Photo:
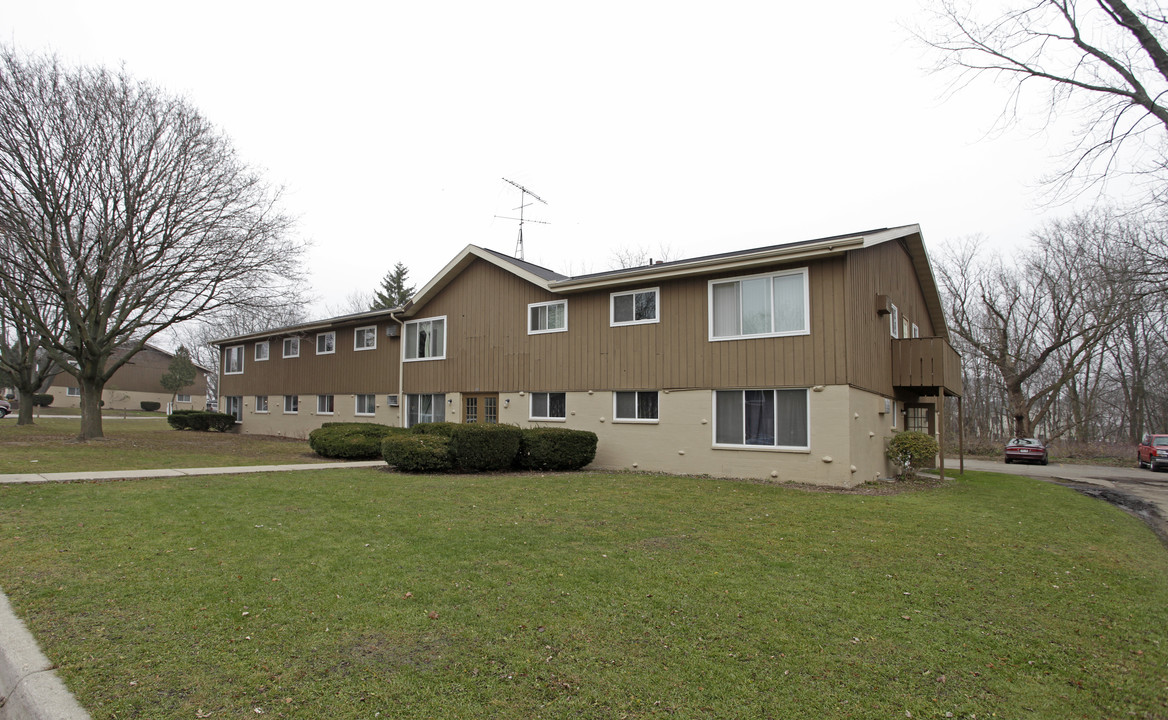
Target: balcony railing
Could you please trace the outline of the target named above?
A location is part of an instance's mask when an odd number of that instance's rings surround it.
[[[943,337],[892,340],[893,386],[920,389],[943,387],[947,394],[963,396],[961,357]]]

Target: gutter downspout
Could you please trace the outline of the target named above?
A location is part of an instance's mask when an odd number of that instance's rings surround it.
[[[407,410],[406,401],[404,395],[404,360],[405,338],[404,321],[395,313],[390,316],[400,327],[399,339],[398,382],[398,397],[399,427],[406,427],[406,417],[402,414]]]

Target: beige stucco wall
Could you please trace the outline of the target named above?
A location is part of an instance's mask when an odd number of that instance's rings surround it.
[[[168,393],[147,392],[123,390],[112,390],[107,388],[102,394],[103,408],[111,410],[141,410],[141,402],[146,401],[159,402],[161,411],[165,409],[172,396]],[[69,396],[65,386],[52,386],[47,389],[46,394],[51,394],[54,399],[50,407],[61,408],[80,408],[80,396]],[[191,395],[191,402],[174,404],[176,409],[190,409],[201,410],[205,409],[206,399],[201,395]]]
[[[848,487],[889,475],[884,452],[892,432],[892,416],[883,414],[883,397],[846,386],[819,386],[810,390],[810,451],[713,448],[713,396],[711,390],[662,391],[659,397],[659,423],[613,422],[613,392],[605,391],[566,393],[567,417],[564,422],[530,422],[528,393],[500,393],[499,421],[526,427],[545,425],[594,431],[598,437],[598,452],[592,468],[756,479],[774,482],[792,482]],[[269,397],[269,413],[254,413],[254,397],[244,396],[242,432],[303,438],[325,422],[366,421],[396,426],[403,423],[404,406],[393,408],[385,406],[385,395],[379,395],[376,417],[356,417],[354,395],[335,395],[333,415],[317,415],[315,395],[301,396],[298,414],[283,414],[283,396]],[[461,423],[461,393],[447,393],[446,420]]]

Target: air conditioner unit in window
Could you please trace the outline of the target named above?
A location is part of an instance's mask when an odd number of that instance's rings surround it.
[[[390,407],[399,407],[399,400],[398,395],[387,395],[387,405]]]
[[[400,337],[400,326],[396,324],[390,324],[386,326],[386,337]]]

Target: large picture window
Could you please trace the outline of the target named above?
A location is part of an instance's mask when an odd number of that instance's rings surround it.
[[[715,424],[714,433],[714,445],[719,446],[748,447],[763,447],[805,450],[809,448],[808,393],[806,389],[780,390],[728,390],[715,392],[714,405]]]
[[[224,374],[239,374],[243,373],[244,367],[244,346],[240,345],[226,348],[224,354]]]
[[[726,340],[759,337],[809,334],[808,293],[808,277],[806,268],[791,271],[726,280],[717,280],[709,282],[710,340]]]
[[[529,321],[528,334],[555,332],[563,332],[567,330],[567,304],[565,300],[532,304],[528,305],[528,315]]]
[[[658,306],[659,294],[659,288],[653,288],[610,294],[610,326],[616,326],[659,322]]]
[[[566,420],[566,394],[562,392],[532,392],[530,396],[530,420]]]
[[[614,420],[620,422],[656,422],[659,418],[659,395],[657,391],[619,391],[614,393]]]
[[[444,420],[445,394],[412,394],[407,396],[407,428],[422,423],[440,422]]]
[[[405,360],[428,360],[445,358],[445,339],[446,335],[445,316],[419,320],[406,323],[405,328]]]

